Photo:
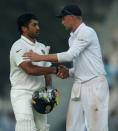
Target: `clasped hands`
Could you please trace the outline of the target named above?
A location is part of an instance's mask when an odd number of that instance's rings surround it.
[[[62,65],[59,65],[58,67],[58,71],[56,75],[61,78],[64,79],[68,78],[69,76],[69,70],[66,66]]]

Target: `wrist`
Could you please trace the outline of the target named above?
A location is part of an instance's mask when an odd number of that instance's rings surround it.
[[[49,89],[53,88],[52,85],[46,85],[46,88]]]
[[[58,72],[58,67],[54,66],[56,67],[52,67],[53,69],[53,74],[57,74]]]
[[[57,74],[59,70],[58,67],[59,66],[54,67],[56,68],[56,74]]]

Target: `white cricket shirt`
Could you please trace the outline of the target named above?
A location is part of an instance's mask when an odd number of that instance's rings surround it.
[[[90,27],[86,26],[83,22],[76,30],[76,31],[72,33],[71,31],[70,36],[68,44],[69,42],[69,47],[68,51],[60,53],[57,53],[58,61],[61,62],[68,62],[73,61],[73,68],[68,71],[70,71],[70,75],[74,75],[75,79],[78,79],[83,82],[91,79],[97,76],[104,75],[105,73],[104,67],[103,63],[102,58],[99,41],[95,31]]]
[[[40,54],[47,54],[48,52],[48,51],[45,45],[36,41],[35,43],[31,42],[30,40],[23,36],[21,36],[21,38],[14,43],[11,49],[10,54],[10,78],[12,89],[19,89],[32,90],[32,91],[36,90],[41,87],[44,86],[45,86],[45,80],[43,75],[37,76],[35,76],[29,75],[22,70],[23,69],[19,67],[19,63],[20,64],[24,61],[25,61],[22,56],[23,56],[24,53],[30,51],[28,50],[32,50]],[[47,67],[51,65],[51,63],[49,62],[32,62],[32,64],[39,66],[43,66]]]

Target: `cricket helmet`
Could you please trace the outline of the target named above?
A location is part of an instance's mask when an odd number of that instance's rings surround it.
[[[38,113],[43,114],[47,114],[51,112],[54,108],[55,106],[59,104],[60,100],[60,94],[58,90],[56,89],[48,88],[50,89],[43,88],[39,90],[34,92],[32,98],[32,104],[34,108]]]

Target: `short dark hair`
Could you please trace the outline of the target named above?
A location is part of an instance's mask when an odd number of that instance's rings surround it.
[[[38,20],[38,19],[34,14],[30,13],[25,13],[21,15],[20,15],[17,20],[17,25],[20,32],[21,34],[22,32],[22,28],[20,27],[24,26],[27,26],[30,22],[31,19]]]

